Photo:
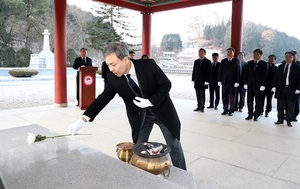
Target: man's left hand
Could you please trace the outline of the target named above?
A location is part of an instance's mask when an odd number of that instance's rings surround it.
[[[209,82],[205,82],[204,85],[209,85]]]
[[[234,86],[234,87],[238,87],[239,85],[239,83],[235,83]]]
[[[300,90],[296,90],[295,93],[296,94],[300,94]]]
[[[137,106],[141,108],[145,108],[153,106],[153,104],[147,99],[142,98],[138,97],[134,97],[136,98],[133,100],[133,103]]]
[[[261,86],[260,89],[260,91],[264,91],[265,90],[265,86]]]

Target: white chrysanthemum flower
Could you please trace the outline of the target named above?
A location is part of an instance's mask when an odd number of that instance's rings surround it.
[[[28,134],[27,141],[28,145],[30,145],[34,143],[36,138],[34,134],[32,133],[26,133]]]

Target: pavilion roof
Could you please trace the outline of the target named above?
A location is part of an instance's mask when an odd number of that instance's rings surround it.
[[[233,0],[94,0],[92,1],[100,2],[129,9],[142,12],[151,13],[163,11],[171,10],[190,7],[209,4],[225,2],[231,1]]]

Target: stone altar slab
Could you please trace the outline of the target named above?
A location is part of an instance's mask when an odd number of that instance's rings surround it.
[[[79,188],[110,188],[151,189],[155,188],[166,189],[197,188],[190,172],[179,169],[172,166],[170,176],[166,179],[149,173],[89,147],[85,146],[74,140],[69,140],[65,137],[47,140],[29,145],[26,143],[27,133],[41,134],[47,136],[54,136],[58,134],[38,125],[31,125],[9,129],[0,130],[0,139],[1,143],[0,154],[0,171],[1,179],[6,188],[31,188],[29,189],[42,188],[48,189],[70,188],[74,189]]]

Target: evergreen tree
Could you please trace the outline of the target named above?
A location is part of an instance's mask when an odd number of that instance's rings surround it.
[[[180,51],[182,48],[182,42],[179,34],[165,34],[163,37],[160,45],[163,50],[168,51]]]
[[[104,22],[104,19],[101,17],[95,17],[94,20],[88,23],[88,30],[87,30],[89,35],[90,45],[93,49],[100,50],[102,51],[107,44],[111,42],[118,41],[119,41],[123,38],[121,36],[117,34],[115,30],[109,22]]]
[[[136,36],[131,33],[136,30],[136,28],[132,23],[128,21],[129,17],[124,14],[126,13],[123,13],[123,8],[106,4],[100,4],[100,7],[96,7],[93,9],[103,20],[102,22],[106,23],[106,22],[110,24],[110,27],[115,29],[115,33],[116,32],[121,36],[123,41],[125,36],[131,38],[140,38],[140,36]],[[135,46],[138,44],[128,44],[129,47]]]

